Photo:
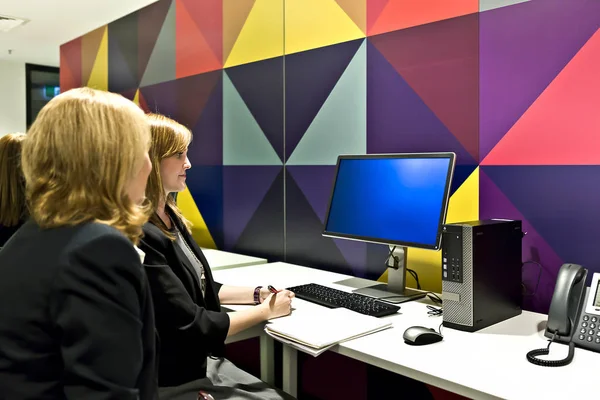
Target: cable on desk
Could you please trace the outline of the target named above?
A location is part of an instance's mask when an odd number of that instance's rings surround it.
[[[442,300],[436,293],[432,292],[427,292],[427,295],[431,301],[432,300],[435,303],[441,305],[443,301]]]
[[[535,288],[531,293],[527,293],[526,287],[524,283],[522,281],[523,295],[526,296],[534,296],[536,293],[538,289],[540,283],[542,272],[543,267],[542,267],[541,263],[531,260],[529,260],[522,263],[522,269],[527,264],[534,264],[538,266],[539,270],[538,274],[537,281]]]
[[[441,336],[442,334],[441,329],[443,325],[443,321],[438,327],[438,332]]]
[[[527,353],[526,357],[529,362],[539,366],[552,367],[556,367],[565,366],[571,363],[573,359],[574,355],[574,342],[571,341],[569,344],[569,352],[566,358],[562,360],[551,360],[541,359],[537,358],[537,356],[549,354],[549,349],[551,344],[555,341],[556,333],[554,333],[552,338],[548,342],[548,346],[544,348],[533,350]]]
[[[443,310],[440,306],[439,308],[429,305],[427,305],[427,309],[430,310],[426,313],[429,315],[432,316],[438,316],[443,314]]]

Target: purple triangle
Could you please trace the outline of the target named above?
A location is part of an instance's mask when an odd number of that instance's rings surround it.
[[[595,0],[545,0],[525,2],[514,6],[495,9],[480,14],[480,157],[482,160],[552,81],[600,26],[600,2]]]
[[[544,268],[538,289],[535,297],[524,297],[524,308],[539,312],[547,312],[554,289],[556,275],[563,262],[553,249],[540,235],[532,225],[488,176],[487,173],[491,171],[494,176],[493,169],[507,167],[480,167],[480,219],[501,218],[522,220],[523,226],[523,231],[527,233],[523,240],[523,261],[533,260],[541,263]],[[523,278],[529,292],[536,288],[538,270],[535,265],[528,265],[523,268]],[[527,189],[524,194],[529,193]]]
[[[367,104],[367,153],[454,151],[457,155],[457,163],[463,165],[473,165],[477,163],[456,138],[436,116],[374,46],[369,43],[367,51],[367,96],[369,100]]]
[[[286,99],[285,103],[286,119],[286,160],[289,158],[326,100],[364,40],[360,39],[308,51],[287,55],[285,62],[285,89]]]
[[[334,166],[287,166],[286,168],[290,173],[320,220],[324,223],[330,197],[334,180],[336,167]]]
[[[279,166],[225,166],[223,178],[224,228],[224,239],[225,247],[230,249],[234,247],[247,224],[250,220],[276,178],[283,168]]]
[[[222,80],[219,81],[212,92],[193,131],[194,136],[189,153],[189,158],[192,163],[203,165],[222,165],[223,155],[223,108],[222,103],[223,99],[222,90]]]
[[[136,88],[137,84],[136,76],[134,76],[125,57],[122,52],[118,41],[114,40],[110,40],[110,27],[109,25],[108,56],[108,89],[112,92],[122,92],[127,90]]]
[[[363,277],[367,277],[367,270],[366,266],[367,262],[367,243],[358,241],[342,239],[332,239],[341,252],[350,267],[352,268],[354,276]]]
[[[283,161],[283,86],[283,58],[280,57],[242,65],[227,69],[227,74],[237,90],[247,107],[280,158]]]
[[[524,215],[564,261],[580,264],[593,271],[600,271],[600,248],[597,241],[600,236],[600,207],[600,188],[595,183],[600,175],[600,166],[586,165],[576,166],[522,166],[486,167],[486,173],[511,201]]]
[[[150,112],[162,114],[171,118],[176,118],[178,109],[177,104],[177,81],[169,81],[166,82],[140,88],[142,94],[150,111]]]

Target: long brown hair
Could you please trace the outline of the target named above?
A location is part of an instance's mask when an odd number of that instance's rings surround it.
[[[150,146],[150,134],[149,125],[142,110],[129,100],[117,94],[86,88],[76,88],[58,95],[43,107],[28,132],[27,138],[24,142],[22,156],[22,167],[26,182],[26,190],[31,216],[41,228],[52,228],[62,226],[72,226],[91,221],[109,225],[120,231],[136,244],[142,234],[142,226],[148,220],[149,210],[128,197],[127,186],[142,166]]]
[[[21,159],[22,143],[27,135],[20,133],[11,133],[0,137],[0,225],[8,227],[17,225],[26,215],[25,183],[21,168]]]
[[[175,240],[175,237],[167,228],[156,212],[160,203],[164,201],[165,209],[170,208],[173,212],[181,221],[187,231],[191,233],[191,224],[183,215],[172,196],[166,194],[163,186],[163,182],[160,173],[160,164],[163,159],[170,157],[180,152],[186,152],[192,138],[192,134],[190,130],[181,124],[169,118],[159,114],[148,114],[147,117],[150,124],[151,136],[150,159],[152,163],[152,171],[150,174],[146,190],[146,197],[150,204],[153,212],[149,220],[155,225],[171,240]]]

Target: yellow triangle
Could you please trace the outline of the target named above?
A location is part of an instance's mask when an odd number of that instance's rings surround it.
[[[289,54],[365,37],[365,35],[338,4],[335,0],[286,0],[285,27],[285,53]]]
[[[255,2],[226,62],[224,68],[280,56],[283,56],[283,4],[281,0],[261,0]]]
[[[101,90],[108,90],[108,29],[105,29],[93,67],[93,68],[86,86]]]
[[[188,188],[178,194],[177,199],[177,204],[183,214],[192,224],[192,236],[200,247],[216,249],[217,247],[210,233],[202,216],[199,211]]]
[[[140,104],[139,99],[140,91],[141,90],[137,89],[134,97],[133,101],[139,108]]]
[[[479,168],[478,166],[450,198],[446,220],[447,223],[475,220],[479,219]],[[417,272],[422,289],[439,293],[441,292],[441,251],[437,251],[409,248],[407,253],[408,268],[415,270]],[[416,287],[415,279],[409,274],[407,274],[407,286]],[[384,273],[378,280],[382,282],[387,282],[387,268]]]

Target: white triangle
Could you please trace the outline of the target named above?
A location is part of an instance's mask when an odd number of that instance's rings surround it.
[[[297,146],[287,163],[291,165],[335,165],[339,154],[366,154],[367,147],[366,134],[366,44],[363,42],[330,94]]]
[[[276,153],[271,144],[265,136],[262,130],[240,96],[233,84],[225,72],[223,74],[223,165],[282,165],[282,161]]]

